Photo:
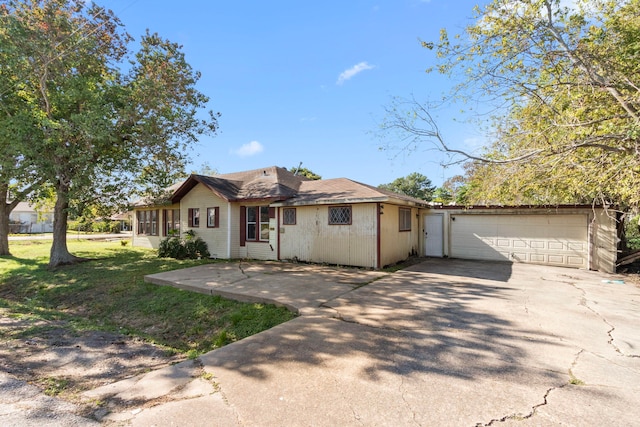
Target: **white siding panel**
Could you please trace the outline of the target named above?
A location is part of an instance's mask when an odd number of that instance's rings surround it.
[[[487,260],[498,260],[557,265],[582,268],[588,268],[589,253],[588,248],[588,216],[583,214],[559,215],[498,215],[459,214],[451,216],[451,257]]]
[[[328,206],[324,205],[296,207],[296,225],[280,225],[280,259],[297,259],[301,261],[345,265],[369,267],[376,267],[377,242],[376,237],[376,204],[352,204],[352,225],[328,225]]]

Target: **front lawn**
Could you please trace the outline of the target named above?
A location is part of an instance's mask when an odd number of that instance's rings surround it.
[[[154,251],[123,246],[118,242],[105,242],[69,240],[69,250],[76,255],[95,260],[50,271],[47,266],[50,241],[10,242],[11,257],[0,257],[0,316],[38,321],[61,321],[73,332],[96,330],[114,332],[140,338],[165,347],[169,352],[185,353],[192,357],[272,327],[295,317],[289,310],[271,305],[243,303],[206,295],[145,283],[143,275],[213,262],[209,260],[187,260],[159,259]],[[36,327],[22,330],[0,330],[0,337],[19,336],[24,339],[42,333]]]

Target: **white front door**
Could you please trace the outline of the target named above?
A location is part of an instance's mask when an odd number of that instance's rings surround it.
[[[425,256],[438,257],[443,257],[444,253],[444,237],[443,218],[443,214],[434,214],[430,215],[426,215],[425,218],[424,236],[425,240]]]

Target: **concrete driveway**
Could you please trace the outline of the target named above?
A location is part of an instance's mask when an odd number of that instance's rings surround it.
[[[232,277],[221,273],[217,282],[212,274],[191,278],[184,270],[180,280],[212,294],[216,287],[240,286],[239,294],[278,297],[287,286],[308,287],[313,296],[298,318],[272,329],[204,355],[197,363],[187,362],[87,394],[87,398],[165,399],[171,402],[123,414],[112,414],[104,419],[136,426],[169,425],[212,426],[385,426],[567,426],[640,425],[640,289],[635,284],[610,282],[618,277],[588,271],[528,265],[429,259],[408,269],[391,274],[354,270],[336,270],[336,277],[347,277],[343,282],[331,280],[330,269],[279,264],[281,271],[256,271]],[[215,385],[203,381],[202,370],[213,377]],[[286,297],[282,304],[292,305],[294,299]],[[223,268],[224,264],[214,264],[206,268]],[[191,271],[196,277],[202,270]]]

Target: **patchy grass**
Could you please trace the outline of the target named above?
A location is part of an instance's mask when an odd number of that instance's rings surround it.
[[[11,242],[10,249],[13,255],[0,257],[0,314],[5,317],[28,320],[25,329],[8,331],[0,329],[0,336],[19,334],[20,338],[28,338],[42,333],[42,326],[34,326],[41,322],[62,321],[71,333],[93,330],[115,332],[137,337],[192,357],[275,326],[295,316],[284,308],[270,305],[243,303],[206,295],[145,283],[143,275],[208,263],[212,260],[179,260],[158,258],[155,251],[123,246],[118,242],[104,242],[69,240],[69,250],[76,255],[94,260],[53,270],[47,268],[50,241]]]

